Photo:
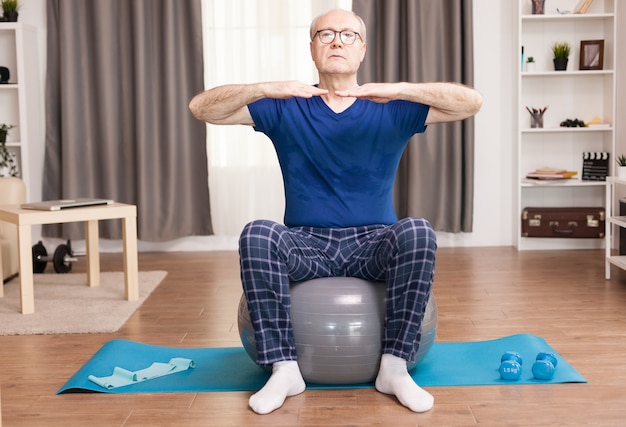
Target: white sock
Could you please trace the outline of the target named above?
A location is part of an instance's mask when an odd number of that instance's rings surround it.
[[[298,365],[297,361],[284,361],[275,363],[272,367],[272,374],[266,383],[263,388],[249,398],[249,405],[253,411],[259,414],[267,414],[281,407],[287,397],[293,396],[301,393],[305,390],[306,386]]]
[[[424,412],[430,410],[434,404],[434,397],[416,384],[408,372],[405,360],[390,354],[382,354],[381,363],[379,372],[375,382],[376,389],[381,393],[393,395],[405,406],[415,412]]]

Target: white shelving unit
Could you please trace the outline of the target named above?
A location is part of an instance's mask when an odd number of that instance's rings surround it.
[[[619,230],[626,227],[626,216],[614,215],[614,209],[616,194],[616,187],[619,185],[626,186],[626,179],[614,177],[607,178],[606,195],[606,248],[606,270],[605,275],[606,279],[610,279],[611,273],[611,265],[614,265],[622,269],[626,270],[626,255],[613,254],[613,245],[610,243],[617,237],[619,237]]]
[[[527,207],[562,207],[605,206],[606,181],[582,181],[583,152],[610,152],[609,166],[611,175],[614,170],[616,102],[615,96],[616,78],[615,68],[617,0],[595,0],[585,14],[568,13],[560,14],[556,10],[575,12],[580,5],[578,0],[551,0],[546,2],[545,15],[532,15],[532,0],[519,0],[518,26],[519,64],[517,75],[518,89],[516,142],[517,160],[514,166],[514,179],[517,205],[514,210],[516,227],[515,243],[518,250],[541,249],[568,249],[603,248],[607,239],[531,238],[521,236],[521,211]],[[579,70],[580,44],[582,40],[604,40],[604,60],[602,70]],[[577,175],[571,179],[560,181],[536,181],[525,179],[527,173],[546,166],[576,171]],[[554,71],[551,48],[554,43],[567,41],[572,46],[567,71]],[[561,128],[559,124],[567,119],[577,119],[588,122],[597,117],[612,125],[606,128]],[[530,128],[530,114],[525,108],[546,108],[543,128]],[[532,55],[536,63],[534,72],[527,71],[521,57],[522,46],[525,59]]]
[[[41,199],[40,189],[43,173],[43,143],[40,130],[41,124],[40,120],[42,107],[40,97],[39,52],[38,53],[37,31],[35,27],[18,23],[0,22],[0,65],[7,67],[10,71],[9,84],[0,84],[0,123],[11,124],[16,126],[8,132],[7,147],[17,154],[19,173],[19,177],[24,180],[27,190],[27,198],[32,201]]]

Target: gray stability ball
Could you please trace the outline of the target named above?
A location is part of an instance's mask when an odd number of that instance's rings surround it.
[[[353,384],[374,382],[378,372],[382,347],[385,311],[386,288],[385,283],[347,277],[328,277],[302,282],[292,283],[290,288],[292,305],[291,313],[293,330],[300,369],[304,378],[307,383],[327,384]],[[438,314],[435,298],[431,292],[422,324],[421,338],[415,361],[408,364],[409,371],[413,370],[424,358],[431,348],[435,340]],[[249,356],[256,362],[256,344],[253,329],[248,312],[245,296],[241,296],[238,312],[238,326],[242,343]]]

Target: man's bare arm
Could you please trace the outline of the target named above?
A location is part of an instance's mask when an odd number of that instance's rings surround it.
[[[219,86],[198,94],[191,100],[189,107],[194,116],[200,120],[213,124],[232,125],[236,124],[247,125],[255,125],[247,107],[251,103],[263,98],[274,98],[283,99],[293,97],[300,97],[309,98],[313,96],[319,96],[327,93],[327,91],[296,81],[288,82],[269,82],[263,83]]]
[[[415,102],[419,102],[430,106],[430,110],[425,124],[463,120],[476,114],[482,106],[482,97],[476,90],[464,85],[453,83],[377,83],[365,84],[349,91],[337,91],[336,95],[356,97],[382,103],[400,99]]]
[[[214,124],[234,124],[253,125],[253,121],[248,110],[247,105],[259,99],[263,96],[260,90],[254,85],[226,85],[213,88],[197,95],[192,99],[189,105],[190,110],[197,119]]]

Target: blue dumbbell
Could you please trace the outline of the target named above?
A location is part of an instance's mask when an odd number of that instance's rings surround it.
[[[537,356],[532,368],[533,375],[536,379],[543,380],[551,380],[554,375],[558,361],[555,354],[553,353],[540,352]]]
[[[501,358],[501,362],[499,370],[501,378],[505,380],[517,380],[521,377],[523,360],[520,354],[512,351],[508,351],[503,354]]]

